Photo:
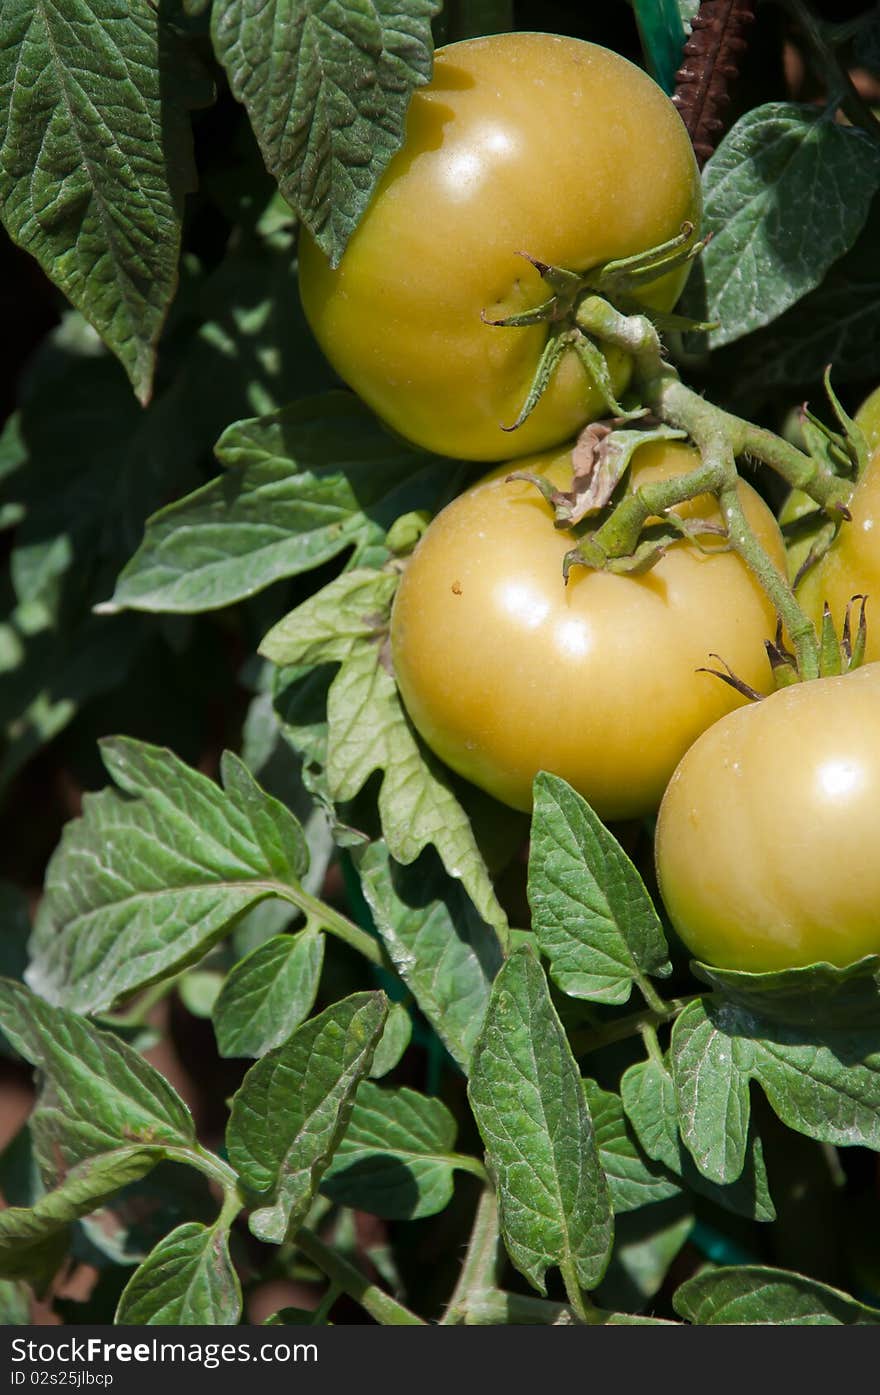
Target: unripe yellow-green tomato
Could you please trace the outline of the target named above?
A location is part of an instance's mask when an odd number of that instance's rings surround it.
[[[832,547],[806,574],[797,591],[798,601],[818,626],[821,622],[824,604],[828,603],[839,634],[842,628],[847,606],[854,595],[868,596],[866,660],[873,661],[880,659],[880,450],[877,450],[857,484],[850,505],[851,521],[844,523]]]
[[[409,715],[428,745],[453,769],[513,808],[529,810],[535,773],[543,769],[565,778],[608,820],[656,811],[665,786],[680,757],[701,732],[743,700],[712,674],[696,672],[717,652],[748,683],[766,692],[771,680],[763,643],[775,630],[774,607],[736,554],[720,550],[721,538],[705,537],[706,553],[689,541],[675,542],[649,573],[637,577],[575,567],[565,585],[562,559],[575,542],[573,533],[555,528],[550,509],[532,483],[506,480],[511,467],[505,464],[461,495],[437,516],[419,542],[402,577],[392,612],[391,640],[395,674]],[[688,471],[699,462],[695,450],[674,442],[642,446],[631,467],[631,488]],[[782,572],[784,565],[783,541],[771,512],[746,483],[740,483],[741,496],[751,525]],[[522,465],[564,489],[572,481],[569,451],[532,458]],[[682,516],[718,519],[716,501],[705,495],[676,509]]]
[[[796,684],[727,716],[706,731],[687,752],[672,777],[661,804],[656,831],[656,863],[661,896],[677,933],[696,958],[719,967],[756,972],[774,971],[823,961],[842,967],[866,955],[880,953],[880,859],[877,855],[878,813],[880,809],[880,665],[872,664],[846,675]]]
[[[862,403],[855,415],[855,421],[864,433],[871,451],[880,450],[880,385]]]
[[[405,144],[393,158],[335,270],[307,232],[300,235],[300,290],[305,313],[319,344],[336,370],[389,426],[413,443],[443,455],[476,460],[503,460],[562,443],[608,409],[573,350],[566,352],[537,408],[516,432],[504,433],[520,414],[549,332],[548,324],[503,329],[483,322],[531,309],[548,300],[549,287],[522,254],[581,273],[603,262],[644,251],[677,236],[685,222],[700,224],[700,176],[686,130],[673,103],[645,72],[612,51],[573,38],[537,33],[504,33],[457,43],[436,51],[431,81],[414,92],[407,116]],[[680,269],[644,287],[643,303],[669,310],[680,293],[686,273]],[[612,350],[608,357],[618,394],[629,377],[629,359]]]

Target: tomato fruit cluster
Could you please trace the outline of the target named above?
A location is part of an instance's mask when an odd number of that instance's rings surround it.
[[[566,585],[561,566],[575,535],[554,528],[549,508],[532,483],[507,479],[511,466],[501,466],[455,500],[436,517],[411,557],[394,602],[391,633],[394,668],[406,708],[425,741],[449,766],[504,802],[523,810],[531,808],[533,776],[541,769],[563,776],[606,818],[617,819],[654,811],[676,763],[700,733],[742,700],[710,673],[694,673],[717,651],[751,684],[765,692],[771,679],[762,641],[774,631],[774,611],[760,586],[735,553],[675,543],[648,574],[636,576],[574,568]],[[640,447],[631,468],[630,488],[694,468],[698,457],[692,448],[670,442]],[[772,514],[746,483],[740,486],[749,521],[781,569],[785,548]],[[563,488],[571,477],[569,452],[531,458],[525,466]],[[715,500],[703,496],[677,508],[681,516],[712,518]]]
[[[331,364],[384,421],[408,440],[440,455],[492,462],[558,445],[605,411],[605,403],[574,352],[567,350],[538,406],[515,433],[502,430],[517,420],[548,336],[547,324],[503,329],[484,322],[531,309],[547,300],[547,286],[523,254],[580,273],[606,261],[645,251],[676,236],[685,222],[699,223],[701,182],[688,136],[673,103],[643,71],[615,53],[579,40],[545,34],[514,33],[469,40],[436,51],[432,81],[414,93],[408,112],[405,143],[390,165],[336,269],[305,232],[300,239],[300,290],[307,319]],[[645,286],[643,302],[669,310],[681,291],[685,273],[679,269]],[[614,350],[608,360],[619,394],[628,378],[628,359]]]

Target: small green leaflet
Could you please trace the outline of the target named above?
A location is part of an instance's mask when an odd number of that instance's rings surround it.
[[[140,1179],[156,1165],[161,1155],[159,1150],[129,1146],[86,1159],[66,1174],[61,1185],[38,1199],[33,1207],[8,1207],[0,1212],[0,1273],[4,1278],[27,1277],[38,1281],[53,1274],[69,1248],[68,1228],[71,1222],[97,1209],[114,1193],[131,1182]]]
[[[731,1212],[761,1221],[773,1221],[776,1214],[770,1194],[760,1137],[751,1128],[748,1135],[744,1168],[736,1180],[721,1186],[703,1176],[684,1147],[678,1128],[674,1081],[664,1064],[652,1058],[629,1067],[621,1078],[621,1092],[624,1109],[646,1154],[666,1169],[688,1189],[706,1197]]]
[[[569,996],[617,1005],[628,1000],[633,984],[649,974],[664,976],[671,972],[663,930],[644,883],[628,857],[580,795],[558,777],[543,772],[536,777],[528,888],[534,928],[541,951],[550,961],[553,980]]]
[[[324,955],[324,936],[315,928],[309,927],[297,934],[273,936],[236,964],[225,981],[212,1011],[219,1050],[223,1057],[261,1056],[284,1040],[308,1017],[316,997]]]
[[[436,462],[392,438],[354,396],[338,391],[298,401],[269,416],[237,422],[225,430],[216,447],[217,458],[227,468],[222,475],[149,518],[144,539],[119,576],[112,600],[102,607],[102,613],[124,608],[161,612],[194,613],[227,606],[256,593],[280,579],[314,568],[353,547],[353,560],[387,560],[384,533],[397,516],[416,506],[433,503],[438,481]]]
[[[880,1325],[880,1310],[866,1306],[845,1293],[799,1274],[769,1267],[748,1265],[704,1270],[680,1286],[674,1295],[673,1304],[679,1315],[694,1324],[808,1325]]]
[[[600,1163],[608,1182],[615,1216],[681,1194],[681,1183],[663,1167],[643,1153],[627,1120],[620,1097],[614,1093],[603,1089],[594,1081],[585,1078],[583,1084],[594,1129]]]
[[[409,1045],[412,1034],[412,1020],[409,1012],[405,1005],[398,1002],[390,1005],[385,1027],[382,1036],[378,1042],[369,1074],[372,1079],[378,1079],[390,1072],[398,1063]]]
[[[237,1324],[241,1313],[241,1288],[229,1256],[227,1229],[218,1225],[208,1226],[192,1222],[180,1226],[163,1239],[134,1273],[122,1293],[115,1318],[116,1325],[220,1326]]]
[[[306,601],[271,630],[260,646],[260,653],[279,666],[340,662],[340,667],[330,686],[327,702],[328,734],[326,777],[331,797],[339,803],[354,799],[374,771],[384,770],[378,801],[384,836],[393,859],[408,866],[430,842],[436,847],[450,876],[460,878],[485,922],[498,926],[507,925],[468,819],[439,764],[421,749],[403,709],[394,680],[384,663],[383,647],[396,578],[388,573],[359,569],[345,573]]]
[[[780,1119],[791,1128],[817,1140],[841,1146],[860,1145],[880,1151],[880,1060],[875,1029],[809,1031],[765,1020],[733,1004],[699,1000],[690,1004],[676,1021],[672,1036],[671,1055],[681,1134],[701,1173],[715,1182],[729,1182],[739,1176],[745,1159],[750,1108],[749,1081],[757,1081]]]
[[[157,340],[176,284],[184,195],[196,185],[187,108],[210,100],[210,86],[202,76],[196,80],[180,43],[147,0],[43,0],[4,0],[0,25],[0,125],[5,129],[0,154],[0,211],[10,236],[37,259],[47,274],[92,323],[123,364],[142,403],[150,397]]]
[[[118,999],[199,959],[241,913],[264,898],[296,885],[307,868],[308,853],[302,830],[285,806],[262,791],[238,757],[225,752],[221,765],[224,790],[167,751],[123,737],[101,741],[103,761],[123,793],[110,789],[83,798],[84,816],[68,824],[47,871],[46,890],[35,929],[28,981],[43,997],[91,1013],[111,1007]]]
[[[137,1052],[112,1033],[100,1031],[76,1014],[48,1004],[16,982],[0,979],[0,1028],[23,1057],[40,1070],[44,1082],[31,1127],[43,1180],[50,1184],[62,1179],[68,1168],[124,1146],[155,1149],[157,1162],[167,1147],[189,1150],[196,1145],[192,1115],[168,1082]]]
[[[359,1087],[347,1130],[324,1177],[321,1190],[336,1202],[391,1219],[414,1219],[434,1214],[445,1208],[453,1194],[453,1171],[458,1161],[453,1151],[456,1132],[455,1119],[440,1100],[424,1096],[408,1088],[386,1089],[367,1081]]]
[[[302,1223],[323,1174],[346,1129],[358,1085],[367,1074],[387,1016],[387,1000],[382,992],[358,993],[337,1002],[296,1030],[287,1040],[254,1064],[234,1097],[227,1132],[228,1155],[246,1187],[269,1203],[251,1213],[250,1228],[259,1239],[280,1243]]]
[[[502,961],[501,945],[495,931],[481,919],[459,883],[446,876],[434,853],[425,853],[410,869],[395,865],[383,843],[376,841],[356,858],[364,893],[380,935],[397,970],[423,1012],[459,1065],[466,1071],[484,1015],[492,981]]]
[[[532,949],[525,947],[510,955],[497,975],[471,1064],[469,1099],[486,1148],[487,1165],[497,1184],[502,1235],[512,1262],[539,1292],[546,1293],[545,1272],[556,1265],[583,1289],[594,1288],[603,1275],[612,1249],[613,1223],[609,1189],[600,1164],[594,1131],[580,1074],[552,1002],[542,968]]]
[[[226,69],[233,95],[246,106],[268,170],[278,179],[282,194],[336,266],[386,164],[403,142],[406,109],[413,88],[429,80],[432,60],[430,20],[440,7],[436,0],[389,0],[369,5],[343,0],[330,7],[316,0],[216,0],[211,18],[215,54]]]
[[[691,967],[696,975],[739,1006],[762,1017],[811,1030],[830,1028],[877,1027],[880,1023],[880,956],[865,957],[843,968],[825,963],[767,973],[756,973],[718,968],[692,960]]]
[[[710,332],[709,343],[716,347],[732,341],[773,320],[820,283],[829,267],[855,243],[868,215],[872,197],[880,186],[880,145],[856,127],[835,122],[833,112],[791,103],[772,103],[745,113],[728,133],[704,172],[705,230],[713,235],[701,259],[706,289],[706,319],[720,321],[720,328]]]

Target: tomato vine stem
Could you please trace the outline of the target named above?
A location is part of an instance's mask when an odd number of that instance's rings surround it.
[[[653,1028],[672,1021],[692,1002],[712,995],[706,993],[699,993],[663,1002],[663,1007],[636,1012],[610,1022],[601,1027],[582,1029],[571,1033],[569,1039],[575,1057],[582,1057],[600,1048],[642,1033],[648,1027]]]
[[[674,367],[665,360],[658,331],[645,315],[624,315],[600,296],[586,295],[576,308],[576,322],[583,333],[628,352],[634,364],[633,387],[641,403],[666,424],[685,431],[700,451],[703,463],[692,472],[644,487],[623,499],[593,535],[581,543],[578,551],[585,564],[600,567],[635,552],[642,527],[648,519],[704,492],[717,495],[730,545],[758,579],[783,622],[796,653],[799,673],[804,680],[820,676],[819,644],[813,624],[801,608],[788,581],[768,555],[750,527],[739,498],[736,456],[751,455],[779,472],[791,486],[807,492],[827,514],[847,517],[853,484],[838,477],[824,461],[808,456],[769,432],[722,410],[682,383]]]

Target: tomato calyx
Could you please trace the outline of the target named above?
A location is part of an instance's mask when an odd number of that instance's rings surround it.
[[[690,331],[717,327],[642,305],[638,296],[643,287],[695,260],[709,239],[696,240],[694,223],[686,222],[677,236],[641,253],[600,263],[582,273],[554,266],[522,250],[519,254],[533,266],[551,290],[548,298],[537,306],[513,315],[495,318],[482,311],[481,322],[498,329],[521,328],[546,323],[551,329],[526,397],[515,421],[501,428],[511,433],[520,427],[541,400],[563,356],[570,350],[577,353],[588,377],[611,413],[625,420],[632,415],[617,401],[608,364],[601,343],[580,320],[579,311],[583,301],[606,297],[619,311],[644,313],[659,328]]]

